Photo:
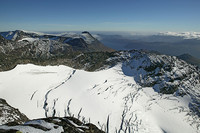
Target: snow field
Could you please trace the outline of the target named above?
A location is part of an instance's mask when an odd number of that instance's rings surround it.
[[[38,66],[30,64],[19,65],[13,70],[4,72],[0,72],[0,97],[6,99],[9,104],[17,108],[31,119],[36,119],[36,118],[56,116],[60,117],[67,116],[73,116],[84,122],[91,122],[98,126],[100,129],[107,130],[112,133],[117,132],[124,133],[122,132],[150,133],[148,132],[159,133],[167,132],[172,133],[194,133],[198,131],[188,124],[186,115],[189,110],[188,105],[191,98],[187,96],[181,97],[176,97],[172,95],[162,95],[154,91],[151,87],[143,88],[137,84],[132,75],[128,76],[123,73],[122,69],[122,64],[119,64],[109,69],[95,72],[87,72],[83,70],[78,70],[65,66]],[[123,69],[127,69],[126,72],[130,70],[124,67]],[[109,129],[106,128],[108,124]]]

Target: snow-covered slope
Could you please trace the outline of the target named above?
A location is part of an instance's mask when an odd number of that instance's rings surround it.
[[[73,116],[84,122],[92,122],[104,131],[123,133],[137,132],[142,133],[161,133],[165,132],[174,133],[195,133],[200,131],[200,122],[198,114],[199,100],[199,94],[200,94],[198,74],[194,66],[188,64],[176,58],[163,55],[148,54],[136,51],[132,52],[122,52],[107,61],[120,61],[116,65],[108,69],[94,72],[90,72],[75,69],[65,66],[36,66],[31,64],[23,65],[19,65],[14,69],[10,71],[0,73],[0,97],[4,98],[12,105],[24,113],[30,118],[48,117],[55,116],[61,117],[66,116]],[[188,76],[184,77],[183,72]],[[178,84],[177,88],[172,87]]]

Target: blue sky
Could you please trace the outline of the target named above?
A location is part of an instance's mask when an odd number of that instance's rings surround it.
[[[200,32],[200,0],[3,0],[0,4],[0,31],[4,31],[20,29],[35,31],[81,31],[85,30],[92,31],[141,31],[148,32],[177,31],[181,32],[184,31],[193,31]]]

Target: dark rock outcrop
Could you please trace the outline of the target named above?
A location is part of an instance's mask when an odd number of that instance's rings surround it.
[[[21,124],[29,120],[28,119],[28,118],[17,109],[10,106],[5,100],[0,98],[0,125],[3,124]]]
[[[99,129],[94,125],[90,123],[83,123],[77,119],[72,117],[62,117],[64,118],[58,117],[48,117],[50,118],[45,118],[32,120],[27,122],[23,124],[13,126],[11,125],[6,125],[0,126],[0,132],[4,133],[8,133],[25,132],[34,133],[40,131],[40,132],[44,132],[49,131],[57,133],[96,133],[105,133],[105,132]]]

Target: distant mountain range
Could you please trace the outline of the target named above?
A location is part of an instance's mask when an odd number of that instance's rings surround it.
[[[62,62],[62,64],[70,65],[74,61],[70,59],[81,53],[94,52],[113,52],[114,50],[105,46],[88,32],[83,32],[80,34],[70,33],[56,34],[58,35],[40,33],[34,32],[30,32],[18,30],[14,31],[4,32],[0,32],[0,70],[6,70],[10,69],[14,67],[19,63],[30,62],[38,64],[40,64],[45,61],[52,60],[51,63],[55,62],[55,64],[59,62]],[[69,59],[71,60],[66,60],[66,58]],[[65,60],[64,62],[63,59],[65,59]]]
[[[117,50],[127,50],[136,49],[141,50],[139,49],[152,50],[157,51],[164,54],[178,56],[182,54],[187,53],[195,57],[200,59],[200,33],[194,32],[184,32],[182,33],[174,32],[154,33],[146,35],[141,34],[121,33],[116,32],[111,34],[106,33],[96,34],[96,35],[100,40],[101,42],[105,44],[105,45]]]
[[[1,43],[0,48],[0,52],[4,53],[8,53],[16,49],[20,49],[24,51],[23,48],[27,47],[32,54],[32,55],[37,56],[47,56],[45,57],[53,56],[59,54],[67,54],[67,52],[76,51],[89,52],[106,51],[110,52],[114,50],[105,46],[88,32],[87,31],[83,32],[79,35],[79,34],[72,33],[60,34],[56,35],[50,34],[46,34],[34,32],[30,32],[18,30],[15,31],[5,32],[0,32],[0,41]]]

